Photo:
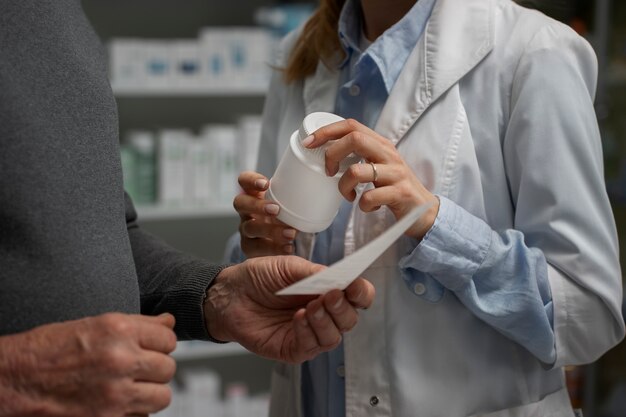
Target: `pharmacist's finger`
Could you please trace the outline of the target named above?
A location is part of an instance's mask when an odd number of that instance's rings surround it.
[[[386,170],[384,164],[376,164],[376,172],[370,164],[356,163],[349,167],[339,180],[338,187],[339,192],[350,202],[354,201],[357,195],[356,188],[360,183],[367,183],[372,182],[376,185],[378,185],[381,178],[381,174],[383,170]],[[373,181],[375,176],[377,181]]]
[[[405,212],[409,210],[414,206],[407,206],[412,203],[410,200],[400,200],[401,193],[399,193],[397,187],[390,186],[386,186],[369,190],[363,193],[359,201],[359,208],[365,212],[370,212],[378,210],[381,206],[386,205],[394,209],[400,209]]]
[[[341,138],[352,132],[360,132],[366,135],[373,136],[379,136],[373,130],[353,119],[346,119],[320,128],[313,133],[313,140],[305,145],[309,148],[314,148],[322,145],[330,140],[336,140]]]
[[[291,242],[295,239],[297,232],[296,230],[287,226],[257,221],[253,220],[242,222],[240,230],[244,237],[253,238],[264,238],[273,240],[275,242],[281,242],[285,244]]]
[[[292,255],[295,251],[295,246],[291,243],[284,244],[280,243],[276,243],[271,240],[262,238],[247,238],[243,237],[241,240],[241,246],[242,250],[247,257],[271,256],[276,255]]]
[[[246,194],[241,194],[236,196],[233,202],[233,206],[240,216],[242,220],[250,219],[253,215],[264,216],[275,216],[279,213],[280,209],[278,205],[270,201],[265,200]]]
[[[256,172],[250,171],[244,171],[239,175],[238,180],[240,186],[245,193],[251,195],[257,196],[267,190],[269,184],[269,180],[264,176]]]
[[[345,136],[329,145],[325,153],[325,158],[327,173],[330,176],[334,176],[338,171],[340,162],[352,153],[356,154],[367,160],[377,164],[389,162],[394,160],[397,153],[391,142],[385,139],[381,139],[378,135],[374,136],[355,131],[349,133]]]

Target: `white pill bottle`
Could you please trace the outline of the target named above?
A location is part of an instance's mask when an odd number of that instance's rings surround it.
[[[272,178],[265,198],[278,204],[280,208],[277,218],[286,224],[302,232],[314,233],[322,231],[329,227],[337,214],[343,198],[338,189],[339,179],[351,165],[360,162],[360,157],[352,153],[341,162],[338,173],[332,177],[327,176],[325,170],[325,152],[331,143],[329,142],[317,148],[311,149],[305,147],[301,142],[321,127],[343,120],[340,116],[324,112],[315,112],[306,116],[299,129],[292,134],[287,148]]]

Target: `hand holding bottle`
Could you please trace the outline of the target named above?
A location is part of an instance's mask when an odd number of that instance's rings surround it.
[[[294,250],[293,242],[296,236],[297,231],[276,219],[280,209],[276,203],[264,199],[265,193],[269,186],[269,180],[264,176],[255,172],[248,171],[241,173],[238,180],[243,192],[234,199],[234,206],[240,217],[240,223],[239,230],[241,238],[241,249],[248,258],[263,256],[292,254]]]

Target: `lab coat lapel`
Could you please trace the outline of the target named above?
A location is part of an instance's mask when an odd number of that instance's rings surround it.
[[[431,105],[466,74],[472,70],[493,49],[494,39],[494,0],[438,0],[434,8],[424,33],[408,59],[403,70],[395,84],[383,109],[375,130],[397,144],[410,128]]]
[[[313,75],[305,79],[303,89],[303,95],[305,110],[305,114],[309,114],[313,112],[334,112],[337,91],[339,83],[339,71],[329,69],[324,63],[320,62],[317,66],[316,71]]]

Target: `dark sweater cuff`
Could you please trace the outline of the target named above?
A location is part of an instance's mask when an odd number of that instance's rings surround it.
[[[177,326],[176,332],[180,340],[205,340],[217,343],[225,343],[214,338],[209,334],[203,307],[207,292],[217,276],[227,265],[217,265],[206,262],[199,262],[189,265],[187,272],[186,288],[181,291],[172,294],[173,302],[178,306],[176,314]]]

